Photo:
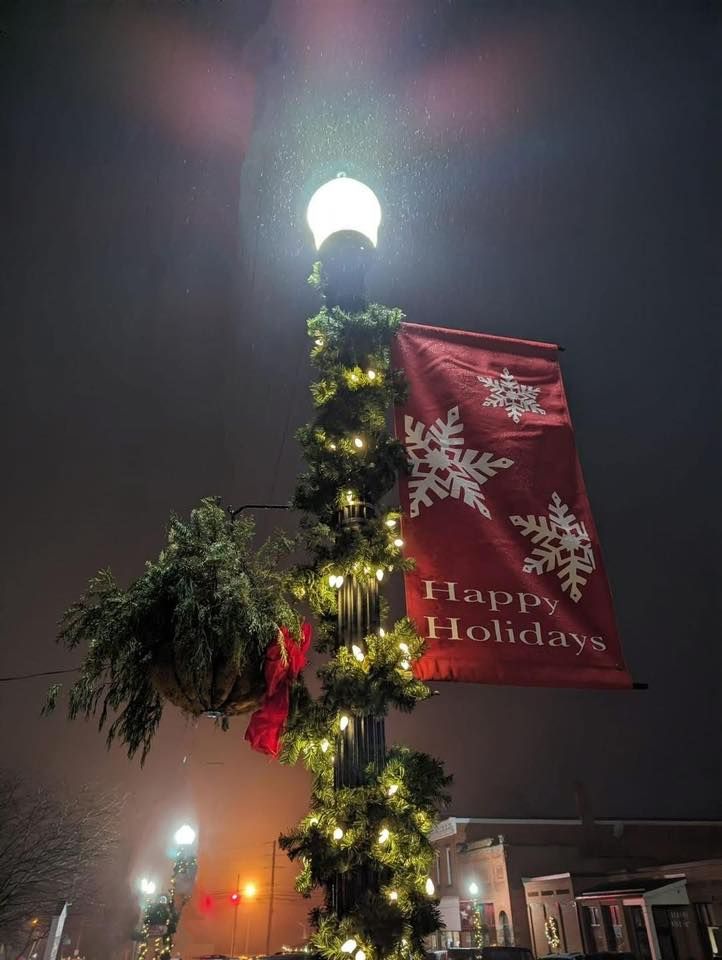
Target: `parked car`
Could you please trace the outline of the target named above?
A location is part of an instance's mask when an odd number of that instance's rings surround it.
[[[538,958],[538,960],[586,960],[586,955],[579,953],[560,953],[558,954],[551,954]]]
[[[487,946],[482,949],[481,954],[482,960],[534,960],[533,954],[528,948],[507,946]]]

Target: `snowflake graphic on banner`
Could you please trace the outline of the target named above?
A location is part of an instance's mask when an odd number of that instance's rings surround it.
[[[490,390],[490,394],[484,402],[482,406],[506,409],[508,415],[515,423],[519,423],[523,415],[530,412],[545,415],[546,411],[537,402],[540,389],[519,383],[506,367],[499,379],[489,376],[480,376],[476,378]]]
[[[555,491],[548,507],[548,516],[511,516],[509,520],[537,545],[524,560],[523,572],[540,574],[557,571],[563,589],[575,603],[579,601],[589,576],[595,569],[595,560],[590,540],[585,525],[572,514]]]
[[[503,457],[497,459],[493,453],[464,449],[463,431],[464,426],[460,419],[459,407],[455,406],[448,411],[445,418],[439,418],[429,427],[407,415],[405,419],[405,442],[411,465],[411,476],[409,480],[410,502],[410,517],[418,517],[421,506],[431,507],[434,503],[449,497],[461,500],[487,518],[491,515],[480,487],[500,470],[507,469],[513,465],[513,460]]]

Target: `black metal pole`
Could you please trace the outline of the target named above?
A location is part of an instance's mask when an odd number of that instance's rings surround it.
[[[329,307],[337,306],[349,313],[365,309],[364,276],[371,252],[369,242],[359,234],[347,231],[328,238],[320,252],[326,277],[325,290],[326,302]],[[334,786],[335,790],[362,785],[368,769],[378,774],[384,766],[386,753],[384,718],[370,716],[349,716],[348,726],[341,732],[334,760]],[[370,576],[346,576],[338,592],[338,643],[350,650],[355,646],[366,652],[365,638],[380,629],[379,583],[373,572]],[[362,895],[379,887],[378,875],[365,867],[337,876],[331,894],[333,910],[338,917],[343,917],[353,908]],[[361,528],[375,516],[376,504],[354,502],[343,507],[338,514],[338,527]]]

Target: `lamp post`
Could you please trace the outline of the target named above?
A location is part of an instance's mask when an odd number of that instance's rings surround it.
[[[479,912],[478,896],[480,891],[477,883],[473,880],[468,887],[469,894],[472,898],[472,937],[475,941],[474,946],[479,949],[483,947],[483,934],[481,928],[481,918]]]
[[[245,943],[245,955],[249,956],[250,920],[251,922],[251,904],[256,895],[256,886],[252,883],[247,883],[244,888],[244,898],[247,902],[247,915]]]
[[[324,184],[312,195],[307,212],[307,218],[323,267],[326,305],[352,313],[365,308],[365,274],[378,239],[378,230],[381,220],[381,207],[373,191],[359,181],[341,174]],[[381,716],[342,716],[339,744],[334,761],[334,789],[360,786],[369,766],[377,774],[383,768],[386,753],[384,720]],[[354,652],[365,653],[365,638],[380,629],[379,579],[373,572],[370,576],[344,576],[338,591],[337,611],[339,644]],[[358,869],[337,876],[331,894],[332,909],[340,917],[344,916],[365,891],[378,889],[378,880],[369,869]],[[376,513],[376,505],[351,495],[337,514],[337,526],[340,531],[359,531]],[[363,440],[358,436],[354,442],[359,449],[363,449]]]

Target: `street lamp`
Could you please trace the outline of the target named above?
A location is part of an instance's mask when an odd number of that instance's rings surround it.
[[[378,242],[378,231],[381,220],[381,206],[374,192],[362,182],[339,173],[336,178],[323,184],[312,196],[307,209],[307,220],[323,263],[325,275],[325,295],[330,306],[337,305],[348,311],[360,310],[364,305],[364,279],[371,255]]]
[[[312,196],[307,211],[307,220],[322,260],[324,293],[328,307],[339,307],[348,314],[365,309],[364,278],[372,252],[378,241],[378,230],[382,218],[380,204],[372,189],[340,172],[337,177],[321,186]],[[334,757],[334,786],[336,790],[363,785],[366,770],[370,768],[379,773],[383,769],[386,753],[384,720],[381,716],[344,716],[340,720],[340,743]],[[346,576],[336,577],[339,644],[362,660],[366,637],[379,631],[381,626],[379,588],[381,577]],[[377,873],[365,867],[338,875],[330,892],[333,910],[339,918],[345,916],[368,891],[380,889]],[[357,501],[351,493],[337,513],[338,528],[352,533],[363,528],[376,514],[376,504]],[[363,447],[363,441],[358,438],[354,445]]]
[[[184,824],[174,833],[174,841],[179,846],[190,846],[195,842],[196,836],[196,832],[189,824]]]
[[[149,897],[155,894],[157,887],[156,882],[143,876],[140,881],[139,885],[141,893]]]

